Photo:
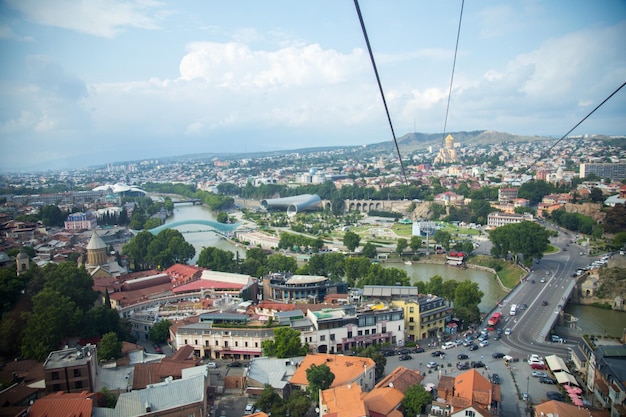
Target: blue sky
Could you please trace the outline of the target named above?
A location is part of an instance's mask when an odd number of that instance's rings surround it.
[[[141,0],[0,0],[0,144],[0,167],[3,171],[79,167],[102,163],[195,153],[261,151],[332,145],[359,145],[392,140],[353,0],[235,0],[231,1],[199,0],[171,1]],[[465,2],[447,131],[486,129],[525,135],[562,135],[626,80],[626,2],[622,0],[583,1],[579,0],[529,1],[476,0]],[[442,133],[461,3],[456,0],[360,0],[360,4],[397,137],[410,132]],[[573,133],[626,134],[626,89],[621,91]]]

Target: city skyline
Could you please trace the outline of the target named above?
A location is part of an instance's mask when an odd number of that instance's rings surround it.
[[[101,0],[97,2],[12,0],[1,3],[0,42],[4,64],[0,72],[0,91],[3,107],[0,134],[3,150],[0,164],[5,171],[80,167],[120,160],[135,160],[187,154],[259,152],[328,146],[350,146],[384,142],[392,139],[353,2],[322,1],[313,3],[280,1],[220,3],[214,2],[166,2]],[[522,135],[561,136],[626,80],[626,60],[621,46],[626,35],[626,4],[622,2],[527,2],[511,4],[489,1],[478,4],[465,2],[447,131],[493,130]],[[461,2],[359,2],[397,136],[412,132],[438,133],[443,130]],[[626,134],[626,95],[622,90],[572,134]]]

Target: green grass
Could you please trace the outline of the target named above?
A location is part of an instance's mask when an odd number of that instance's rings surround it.
[[[558,251],[558,250],[559,249],[552,245],[548,245],[548,247],[544,254],[548,254],[555,253]]]
[[[478,256],[470,258],[470,262],[478,265],[495,269],[504,286],[508,288],[513,288],[521,279],[524,276],[525,272],[522,268],[511,262],[507,262],[501,259],[497,259],[485,256]]]

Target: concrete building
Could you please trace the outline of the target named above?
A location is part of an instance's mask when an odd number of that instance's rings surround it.
[[[626,178],[626,163],[584,163],[580,165],[580,171],[579,176],[584,179],[590,174],[594,174],[603,179],[609,178],[613,181],[619,181]]]
[[[65,230],[92,230],[96,228],[97,224],[97,219],[95,215],[91,212],[84,213],[78,212],[68,215],[67,219],[64,224]]]
[[[327,277],[321,276],[297,275],[273,274],[263,279],[263,291],[264,299],[289,303],[296,301],[306,301],[312,303],[322,303],[327,294],[345,293],[348,286],[344,283],[331,282]]]
[[[534,221],[533,215],[528,213],[522,214],[512,213],[508,213],[494,212],[488,214],[488,222],[487,226],[493,228],[498,227],[509,224],[520,223],[523,221]]]
[[[313,365],[320,366],[324,364],[328,366],[335,377],[333,382],[331,388],[339,387],[343,385],[352,384],[359,385],[363,392],[368,392],[373,389],[375,382],[375,363],[371,358],[351,356],[324,354],[308,354],[302,361],[289,382],[294,386],[302,390],[306,390],[309,384],[306,375],[306,371]]]
[[[89,346],[61,350],[51,352],[44,363],[44,377],[47,394],[61,391],[68,393],[79,393],[84,391],[93,392],[97,391],[95,382],[97,366],[96,350],[95,346],[87,345]]]

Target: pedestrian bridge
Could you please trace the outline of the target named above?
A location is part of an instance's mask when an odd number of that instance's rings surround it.
[[[219,234],[225,235],[230,233],[237,229],[242,223],[226,224],[214,221],[208,220],[181,220],[159,226],[149,230],[152,234],[156,235],[163,230],[170,229],[185,225],[200,225],[207,226],[214,231]]]

